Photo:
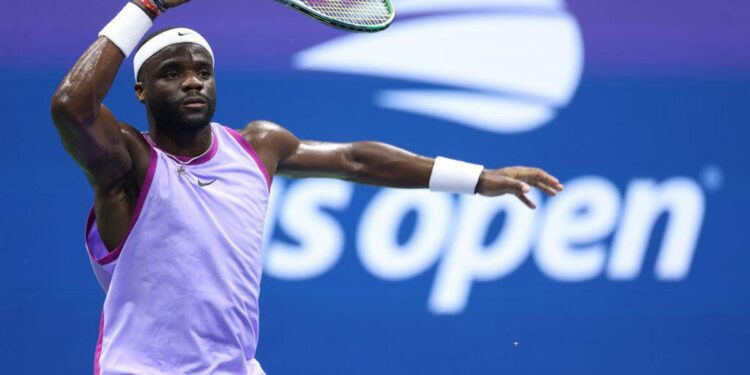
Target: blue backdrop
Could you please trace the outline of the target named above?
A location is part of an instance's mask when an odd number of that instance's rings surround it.
[[[156,26],[185,25],[201,31],[213,45],[217,56],[218,108],[215,121],[238,128],[254,118],[280,122],[302,138],[333,141],[380,140],[429,156],[442,155],[497,166],[524,164],[542,167],[564,180],[566,191],[552,200],[534,196],[541,208],[531,212],[512,199],[484,199],[356,186],[338,181],[275,179],[267,228],[258,358],[270,374],[702,374],[750,372],[746,357],[750,344],[750,283],[747,227],[750,96],[749,4],[741,1],[658,1],[466,0],[459,2],[404,0],[395,3],[400,13],[391,29],[376,35],[353,35],[327,28],[272,2],[197,1],[168,13]],[[5,136],[1,137],[3,170],[0,251],[0,363],[7,374],[91,374],[103,293],[93,276],[83,246],[83,224],[93,196],[84,178],[62,147],[48,115],[49,97],[72,63],[121,6],[121,1],[41,2],[5,4],[0,29],[0,70]],[[134,100],[129,59],[105,101],[121,119],[145,130],[143,108]]]

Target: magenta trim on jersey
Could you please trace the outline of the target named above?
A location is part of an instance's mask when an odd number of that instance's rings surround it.
[[[97,259],[89,246],[88,241],[89,234],[96,217],[95,211],[93,207],[90,212],[87,221],[84,241],[85,239],[86,248],[92,258],[100,265],[106,265],[117,259],[129,235],[136,223],[140,215],[144,203],[147,196],[155,173],[157,162],[157,153],[155,149],[151,147],[150,161],[146,176],[143,182],[127,231],[125,236],[118,246],[101,259]]]
[[[98,340],[96,346],[94,364],[94,375],[100,375],[100,366],[99,362],[101,354],[102,348],[103,339],[104,317],[104,312],[103,309],[100,320],[99,333]]]
[[[218,141],[212,127],[211,131],[213,135],[211,145],[209,149],[200,157],[188,163],[193,157],[187,156],[175,155],[167,152],[160,148],[152,141],[148,135],[145,135],[146,140],[151,146],[172,157],[182,162],[186,165],[195,165],[202,164],[209,161],[217,154],[218,150]]]
[[[269,189],[270,191],[272,181],[270,175],[267,170],[265,166],[258,155],[249,143],[240,133],[233,129],[226,127],[224,127],[227,131],[245,150],[254,160],[258,166],[261,170],[266,180]]]

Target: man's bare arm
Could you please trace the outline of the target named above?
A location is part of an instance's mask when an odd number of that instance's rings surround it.
[[[256,149],[262,149],[261,156],[267,166],[271,166],[271,173],[296,177],[323,177],[336,178],[364,184],[400,188],[428,188],[435,160],[381,142],[330,143],[310,141],[300,141],[289,131],[275,124],[263,121],[251,123],[245,130],[246,136]],[[538,168],[518,167],[509,167],[495,170],[486,169],[482,172],[476,188],[477,193],[487,196],[497,196],[505,194],[514,194],[528,206],[535,209],[535,206],[525,195],[532,185],[549,195],[554,195],[564,188],[557,179]]]
[[[120,123],[102,103],[110,88],[125,57],[124,53],[111,41],[102,35],[84,52],[65,77],[52,97],[51,104],[51,115],[66,149],[85,172],[91,184],[97,186],[112,184],[131,170],[132,162],[124,137],[130,128]]]
[[[97,223],[102,239],[109,250],[113,249],[125,238],[134,207],[134,202],[139,193],[140,184],[145,176],[150,154],[149,148],[136,129],[119,122],[102,103],[125,57],[125,53],[107,37],[102,36],[97,39],[81,56],[65,77],[51,99],[51,115],[66,149],[84,171],[94,191],[94,206],[97,217]],[[135,2],[135,14],[132,5],[125,6],[140,19],[142,26],[156,15],[148,12],[139,2]],[[119,17],[120,25],[127,30],[132,23]],[[188,0],[165,0],[175,3]]]
[[[116,183],[133,168],[133,153],[143,153],[144,149],[132,148],[133,140],[141,140],[135,129],[118,121],[102,102],[107,94],[126,55],[119,47],[105,36],[100,36],[81,56],[65,77],[51,99],[51,114],[66,149],[85,172],[92,185],[102,187]],[[144,17],[154,19],[157,15],[149,10],[139,1],[131,1],[144,12]],[[181,4],[189,0],[164,0],[165,4],[170,8]]]
[[[99,37],[79,59],[60,85],[51,100],[51,114],[66,150],[83,169],[92,185],[107,185],[117,180],[131,169],[131,159],[122,135],[124,128],[107,108],[101,104],[109,89],[124,56],[118,48],[104,37]]]

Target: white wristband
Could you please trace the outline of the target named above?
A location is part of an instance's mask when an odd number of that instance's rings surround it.
[[[118,14],[115,18],[110,21],[97,35],[104,36],[114,43],[124,54],[127,59],[140,40],[152,26],[152,20],[141,8],[134,4],[129,2]]]
[[[474,194],[480,176],[484,168],[482,165],[468,163],[443,157],[436,157],[430,178],[429,185],[430,190],[435,191],[469,194]]]

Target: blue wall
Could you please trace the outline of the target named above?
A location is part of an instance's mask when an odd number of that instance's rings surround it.
[[[197,3],[172,11],[165,20],[200,29],[217,48],[218,109],[215,120],[238,128],[256,117],[277,121],[303,138],[334,141],[381,140],[427,155],[444,155],[496,166],[523,164],[540,166],[563,179],[567,191],[553,199],[536,198],[541,208],[532,213],[510,198],[490,200],[356,186],[336,181],[274,179],[274,205],[269,219],[258,358],[270,374],[665,374],[747,373],[750,369],[745,357],[750,345],[750,311],[746,213],[750,207],[748,170],[750,130],[750,58],[746,45],[750,32],[737,18],[746,4],[724,0],[705,10],[703,2],[611,2],[611,10],[587,1],[543,2],[537,7],[501,5],[449,10],[404,0],[404,15],[369,48],[387,61],[358,65],[356,47],[376,36],[352,36],[318,25],[272,3],[257,7],[215,1],[215,7]],[[38,19],[2,20],[3,46],[0,76],[6,133],[1,139],[4,182],[1,186],[0,361],[8,374],[90,374],[103,294],[96,282],[82,246],[84,220],[93,196],[84,178],[62,148],[48,114],[49,97],[72,62],[119,6],[117,1],[92,4],[83,23],[59,26],[64,42],[49,40],[67,6],[42,0]],[[127,61],[106,102],[121,119],[144,129],[144,115],[134,96]],[[422,38],[447,27],[460,28],[455,40]],[[448,71],[424,57],[432,53],[454,63]],[[484,49],[476,55],[454,55],[464,44]],[[454,109],[439,105],[454,98],[463,104]],[[487,30],[467,30],[463,23],[488,26]],[[677,6],[685,7],[685,15],[670,16]],[[247,27],[253,37],[234,36]]]

